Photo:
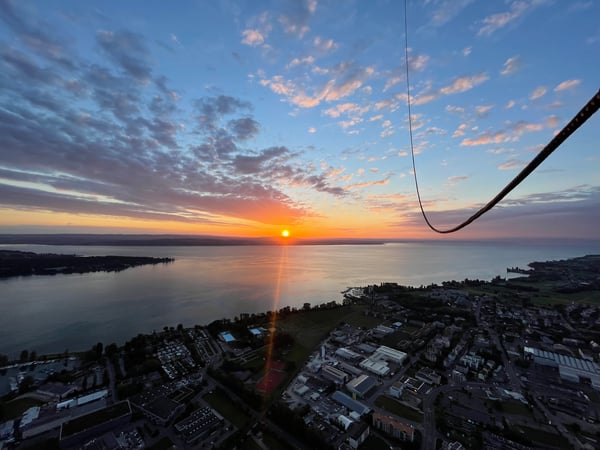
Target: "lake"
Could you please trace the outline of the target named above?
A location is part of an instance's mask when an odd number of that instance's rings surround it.
[[[475,278],[489,280],[498,275],[505,277],[507,266],[525,267],[529,262],[562,259],[600,252],[600,243],[584,245],[558,245],[432,241],[374,245],[252,246],[188,247],[130,247],[13,245],[0,248],[47,253],[90,255],[174,256],[174,263],[138,267],[115,273],[23,277],[0,280],[0,352],[16,358],[23,348],[41,353],[86,350],[97,342],[120,343],[139,333],[149,333],[167,326],[205,324],[217,319],[293,306],[300,307],[306,302],[313,304],[342,300],[341,292],[349,287],[390,282],[416,286],[456,279]]]

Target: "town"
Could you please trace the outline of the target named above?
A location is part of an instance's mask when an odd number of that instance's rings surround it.
[[[457,449],[600,448],[600,255],[570,260],[531,264],[529,269],[510,268],[518,277],[443,282],[439,285],[408,287],[392,283],[350,288],[343,293],[343,301],[268,311],[261,314],[245,314],[190,328],[179,325],[134,337],[123,345],[99,343],[85,352],[38,356],[33,350],[22,350],[17,361],[0,354],[0,448],[121,449],[219,448],[260,449],[330,448],[335,449]]]

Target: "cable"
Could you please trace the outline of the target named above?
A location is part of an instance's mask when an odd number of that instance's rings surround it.
[[[435,232],[442,234],[447,234],[455,232],[465,227],[473,222],[491,209],[515,188],[528,176],[553,152],[574,132],[590,118],[600,108],[600,89],[579,112],[537,155],[530,163],[491,200],[479,210],[465,221],[454,227],[442,230],[434,226],[428,218],[423,206],[419,189],[418,181],[415,162],[415,155],[413,141],[411,102],[409,75],[408,42],[407,9],[407,0],[404,0],[405,49],[406,69],[407,102],[409,119],[409,130],[413,172],[417,196],[421,213],[428,227]]]

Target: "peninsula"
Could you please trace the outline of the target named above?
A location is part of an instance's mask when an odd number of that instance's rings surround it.
[[[164,258],[129,256],[85,256],[54,254],[41,254],[9,250],[0,250],[0,278],[4,278],[16,276],[68,274],[78,273],[78,274],[103,271],[109,272],[118,271],[137,266],[173,262],[174,258]]]

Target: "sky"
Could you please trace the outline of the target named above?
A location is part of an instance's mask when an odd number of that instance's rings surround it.
[[[406,36],[404,6],[401,0],[145,1],[0,1],[0,233],[140,233],[236,236],[277,236],[284,228],[297,238],[435,238],[420,216],[413,176],[407,102],[405,36],[408,40],[408,62],[415,164],[423,205],[433,224],[441,228],[459,224],[498,193],[598,91],[600,76],[600,2],[547,0],[408,0]],[[597,239],[600,220],[600,117],[597,113],[497,207],[455,237],[465,239],[528,237]]]

